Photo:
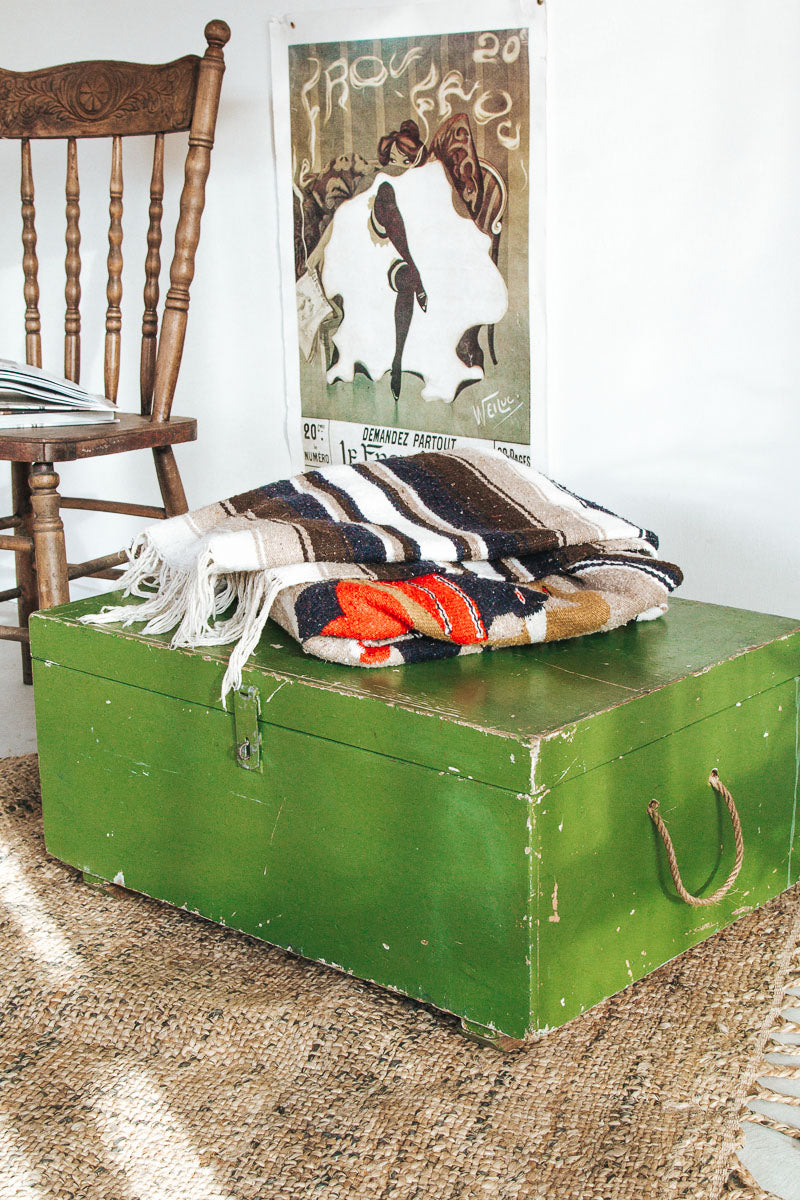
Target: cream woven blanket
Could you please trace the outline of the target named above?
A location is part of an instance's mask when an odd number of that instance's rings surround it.
[[[84,620],[105,623],[144,623],[143,633],[172,632],[175,646],[233,644],[222,695],[241,684],[242,670],[271,616],[313,655],[357,666],[396,665],[609,630],[631,620],[657,617],[666,610],[667,595],[682,581],[679,568],[656,557],[657,537],[490,449],[426,453],[365,464],[318,469],[258,488],[154,525],[134,543],[122,589],[142,603],[112,607]]]

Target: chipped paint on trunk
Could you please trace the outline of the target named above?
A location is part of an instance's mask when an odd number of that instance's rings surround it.
[[[550,923],[557,923],[561,920],[558,911],[558,884],[556,880],[554,884],[552,896],[552,912],[549,916],[548,919]]]

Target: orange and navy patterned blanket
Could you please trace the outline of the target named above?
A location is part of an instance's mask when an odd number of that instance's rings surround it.
[[[321,468],[264,486],[151,527],[134,544],[123,587],[144,603],[107,609],[88,621],[145,623],[144,633],[174,630],[173,645],[234,644],[222,694],[241,684],[241,671],[271,616],[311,653],[336,662],[371,667],[445,658],[490,648],[541,642],[612,629],[629,621],[656,617],[666,610],[666,597],[682,580],[680,569],[655,557],[658,541],[652,534],[493,450],[471,450],[421,454],[356,465]]]

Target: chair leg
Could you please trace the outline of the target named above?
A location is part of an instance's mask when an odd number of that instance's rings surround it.
[[[188,512],[188,505],[176,460],[171,445],[153,448],[155,468],[167,518]]]
[[[18,602],[18,618],[20,626],[26,626],[30,615],[38,606],[38,598],[33,556],[29,554],[16,554],[16,579],[20,594]],[[22,523],[18,528],[18,533],[29,538],[32,534],[33,517],[28,476],[29,464],[13,462],[11,466],[12,474],[12,498],[14,514],[22,519]],[[23,683],[31,685],[32,681],[32,670],[29,644],[22,642],[21,647]]]
[[[46,609],[69,602],[68,572],[63,524],[59,516],[60,498],[57,490],[59,478],[51,463],[33,463],[30,474],[31,499],[33,511],[32,532],[40,609]]]

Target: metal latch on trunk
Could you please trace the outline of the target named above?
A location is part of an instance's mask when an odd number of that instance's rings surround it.
[[[235,733],[235,750],[237,764],[245,770],[261,770],[261,735],[258,724],[260,712],[260,700],[257,687],[250,686],[233,692],[233,706]]]

